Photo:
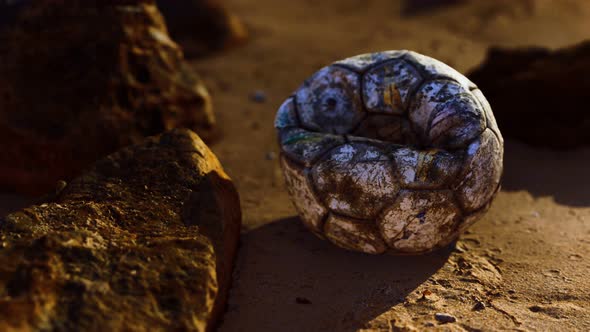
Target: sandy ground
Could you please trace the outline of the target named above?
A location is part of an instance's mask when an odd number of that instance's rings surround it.
[[[499,330],[538,330],[543,331],[590,330],[590,214],[590,149],[561,152],[531,148],[517,142],[507,140],[503,189],[486,217],[471,228],[453,248],[418,257],[372,256],[344,251],[313,237],[300,223],[285,191],[277,159],[278,150],[273,125],[274,114],[281,103],[304,79],[329,62],[356,54],[387,49],[412,49],[440,59],[464,72],[480,63],[490,45],[512,46],[534,44],[555,47],[565,46],[590,37],[590,4],[586,0],[536,1],[470,1],[462,5],[411,15],[406,14],[399,0],[309,0],[287,1],[265,0],[229,0],[228,4],[249,26],[253,39],[244,47],[193,62],[194,67],[206,81],[212,93],[223,139],[212,147],[239,188],[244,215],[242,242],[227,312],[220,331],[336,331],[418,329],[436,329],[458,331]],[[27,200],[1,195],[3,212],[26,204]],[[456,316],[456,323],[441,324],[433,317],[438,311]],[[250,97],[256,90],[264,91],[268,99],[262,103],[253,102]]]

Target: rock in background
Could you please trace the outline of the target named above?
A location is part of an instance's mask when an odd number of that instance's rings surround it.
[[[500,127],[505,136],[516,138],[532,145],[559,148],[570,148],[590,144],[590,116],[586,104],[590,83],[590,40],[575,46],[554,51],[543,48],[526,48],[508,49],[492,48],[488,53],[487,58],[483,64],[469,75],[485,94],[491,104]]]
[[[30,3],[31,0],[0,0],[0,28],[6,25],[12,24],[18,16],[18,14],[23,7]]]
[[[214,155],[192,131],[177,129],[115,153],[100,161],[88,172],[74,180],[58,193],[52,202],[30,207],[0,219],[0,330],[139,331],[210,330],[223,309],[231,277],[232,266],[239,236],[241,214],[237,192]]]
[[[200,56],[241,44],[245,41],[248,35],[246,28],[236,15],[228,11],[221,0],[159,0],[158,6],[164,16],[171,35],[174,39],[180,43],[187,56]]]
[[[4,189],[37,194],[48,190],[59,179],[69,179],[89,164],[123,146],[138,142],[145,137],[176,127],[186,127],[194,130],[206,140],[211,138],[214,121],[209,94],[199,79],[186,67],[180,47],[169,38],[164,21],[153,0],[128,0],[120,2],[100,0],[90,2],[79,0],[41,0],[33,2],[20,1],[4,4],[10,16],[0,16],[0,55],[0,185]]]

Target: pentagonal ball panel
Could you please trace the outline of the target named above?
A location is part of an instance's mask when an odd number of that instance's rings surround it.
[[[327,220],[324,228],[325,236],[333,243],[342,248],[354,251],[358,251],[373,254],[383,253],[387,248],[378,230],[373,221],[363,220],[357,220],[341,216],[331,214]]]
[[[398,186],[393,177],[393,172],[391,163],[387,156],[377,148],[369,145],[357,143],[350,143],[335,148],[312,168],[312,175],[318,192],[328,207],[333,211],[346,216],[362,219],[370,219],[375,217],[385,205],[393,200],[397,192]]]
[[[288,161],[284,156],[281,156],[281,165],[286,183],[286,187],[294,205],[301,218],[302,222],[311,230],[318,235],[322,235],[322,220],[328,211],[322,204],[315,194],[308,176],[307,171],[300,166]]]
[[[477,210],[489,202],[499,186],[500,178],[502,173],[503,149],[496,136],[490,129],[486,129],[479,139],[471,144],[467,149],[464,169],[460,178],[461,180],[455,191],[463,209],[469,212]]]
[[[303,127],[312,130],[335,134],[345,134],[351,131],[363,117],[363,109],[360,94],[360,78],[358,74],[345,68],[332,66],[321,69],[303,84],[296,93],[297,110]]]
[[[387,209],[377,222],[383,237],[390,247],[398,251],[408,253],[415,253],[426,252],[450,243],[453,239],[449,237],[458,223],[461,219],[460,209],[454,204],[452,191],[437,191],[423,190],[417,191],[403,190],[393,205]]]
[[[366,109],[371,112],[394,114],[405,114],[406,106],[409,100],[410,93],[421,83],[422,79],[419,73],[413,66],[403,59],[397,59],[382,63],[377,66],[370,69],[364,74],[363,95]]]
[[[279,131],[279,135],[281,150],[291,159],[307,167],[311,166],[315,160],[332,148],[345,142],[342,136],[312,132],[297,128],[288,128]]]

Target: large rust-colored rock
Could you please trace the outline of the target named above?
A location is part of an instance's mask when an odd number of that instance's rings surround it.
[[[139,142],[145,137],[178,127],[190,128],[207,140],[211,137],[214,120],[209,96],[203,84],[186,65],[180,47],[169,38],[164,21],[153,0],[127,0],[123,1],[101,0],[90,1],[74,0],[21,1],[25,6],[8,5],[10,14],[0,17],[0,64],[0,188],[38,194],[50,189],[58,179],[68,179],[90,164],[123,146]]]
[[[30,207],[0,219],[0,330],[112,331],[159,331],[210,330],[223,309],[231,276],[232,264],[238,240],[241,216],[238,196],[231,181],[224,172],[217,159],[201,140],[192,131],[176,129],[119,151],[96,163],[94,167],[61,189],[50,202]]]
[[[171,36],[180,43],[187,56],[201,56],[212,52],[221,50],[241,44],[247,39],[248,33],[246,27],[238,17],[227,9],[222,0],[158,0],[158,6],[166,20]]]
[[[590,144],[590,114],[587,110],[587,96],[590,89],[590,40],[574,46],[553,51],[543,48],[524,48],[510,49],[492,48],[483,64],[468,75],[482,89],[493,108],[499,125],[505,135],[524,141],[531,145],[558,148],[569,148]]]

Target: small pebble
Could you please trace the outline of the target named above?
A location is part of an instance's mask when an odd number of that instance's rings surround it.
[[[433,295],[433,293],[429,290],[427,289],[422,292],[422,297],[418,300],[421,301],[430,300],[429,296]]]
[[[458,245],[457,244],[454,248],[454,252],[455,251],[459,253],[464,253],[467,251],[464,248]]]
[[[266,102],[267,98],[267,96],[265,92],[261,90],[258,90],[251,94],[251,100],[258,103],[262,103]]]
[[[529,310],[533,312],[540,312],[544,309],[543,308],[537,305],[536,305],[529,307]]]
[[[295,303],[302,304],[309,304],[313,303],[308,299],[303,297],[296,297],[295,301],[297,302]]]
[[[59,180],[56,185],[55,191],[58,195],[67,185],[67,182],[62,180]]]
[[[485,306],[483,302],[479,301],[477,301],[473,307],[472,310],[475,311],[480,311],[485,309]]]
[[[443,323],[451,323],[456,322],[456,318],[453,316],[447,313],[436,313],[435,315],[435,319],[440,322]]]

